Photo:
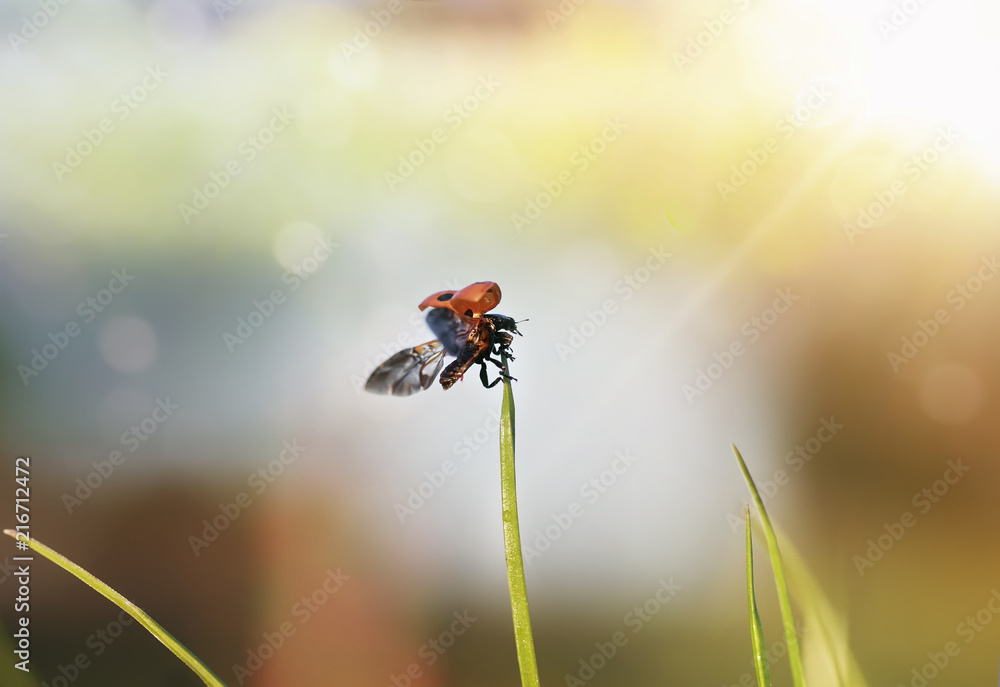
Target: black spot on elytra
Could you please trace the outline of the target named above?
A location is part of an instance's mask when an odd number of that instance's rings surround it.
[[[454,294],[450,294],[446,293],[439,296],[438,296],[437,300],[440,301],[447,301],[452,299],[453,295]]]
[[[465,315],[471,317],[475,314],[473,312],[470,308],[465,311]]]

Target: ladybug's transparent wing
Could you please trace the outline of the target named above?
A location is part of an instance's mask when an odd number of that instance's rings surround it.
[[[445,352],[449,355],[457,357],[464,346],[472,324],[453,311],[445,308],[431,308],[426,317],[426,322],[428,326],[444,347]]]
[[[389,358],[373,371],[366,382],[365,389],[369,392],[402,396],[410,395],[431,386],[442,368],[444,360],[445,349],[441,341],[434,340],[417,346],[400,351]]]

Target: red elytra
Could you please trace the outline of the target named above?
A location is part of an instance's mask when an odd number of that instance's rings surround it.
[[[423,311],[428,308],[442,308],[451,309],[449,302],[456,292],[455,290],[439,291],[424,299],[419,305],[419,310]]]
[[[499,286],[496,282],[476,282],[458,291],[443,291],[433,294],[420,303],[419,308],[422,311],[429,307],[436,308],[445,308],[465,317],[472,318],[478,318],[498,305],[502,296]]]

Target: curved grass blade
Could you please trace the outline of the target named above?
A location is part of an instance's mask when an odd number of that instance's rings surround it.
[[[224,683],[217,677],[187,649],[141,609],[105,583],[84,569],[48,547],[33,539],[18,538],[18,533],[14,530],[4,530],[3,533],[27,544],[30,548],[70,573],[101,594],[127,612],[169,649],[200,677],[207,686],[214,687],[226,687]]]
[[[753,650],[753,657],[758,687],[771,687],[768,661],[766,655],[766,648],[762,625],[757,606],[754,585],[753,557],[750,514],[749,505],[746,511],[746,544],[747,566],[747,590],[749,610],[751,625],[751,635]]]
[[[805,687],[804,672],[801,651],[799,646],[783,564],[775,533],[753,479],[737,447],[733,445],[732,447],[759,513],[762,523],[774,574],[787,645],[789,660],[794,686]]]
[[[503,368],[504,386],[499,433],[500,441],[502,508],[504,541],[516,647],[522,687],[536,687],[540,685],[530,620],[519,528],[516,494],[514,439],[514,404],[506,354],[501,354]]]

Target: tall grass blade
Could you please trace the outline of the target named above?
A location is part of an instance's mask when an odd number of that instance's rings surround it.
[[[224,683],[218,678],[188,650],[141,609],[105,583],[65,557],[34,539],[19,539],[26,543],[32,550],[43,556],[70,573],[101,594],[127,612],[152,634],[202,679],[205,684],[211,687],[225,687]],[[16,530],[3,530],[4,534],[18,540]]]
[[[792,677],[795,687],[805,687],[803,663],[797,635],[783,563],[775,533],[759,493],[747,467],[737,447],[733,445],[732,447],[759,513],[763,526],[776,585],[785,634]]]
[[[522,683],[522,687],[536,687],[540,686],[530,619],[520,537],[516,496],[514,406],[507,356],[503,353],[501,357],[504,377],[504,388],[500,424],[501,485],[504,542],[516,648]]]
[[[766,648],[762,625],[757,606],[754,585],[753,554],[749,505],[746,510],[746,544],[747,566],[747,589],[754,663],[758,687],[771,687],[768,661],[766,655]]]

